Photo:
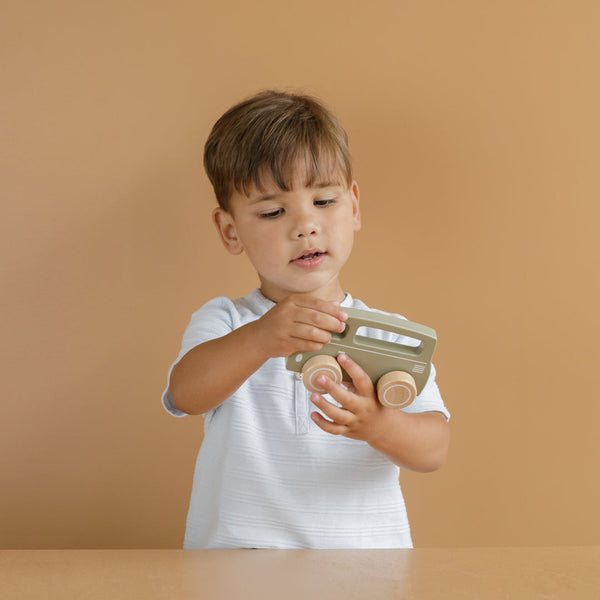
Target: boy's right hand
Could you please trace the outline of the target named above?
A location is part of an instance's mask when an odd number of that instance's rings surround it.
[[[331,332],[343,332],[348,315],[336,302],[323,300],[309,295],[298,294],[289,296],[275,305],[275,306],[254,323],[257,329],[257,342],[261,352],[265,352],[269,358],[280,357],[287,357],[297,351],[318,351],[325,344],[331,340]]]

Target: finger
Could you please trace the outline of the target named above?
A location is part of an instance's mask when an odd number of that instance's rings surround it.
[[[333,314],[306,307],[299,307],[297,312],[294,315],[294,322],[306,324],[328,331],[342,332],[345,328],[345,323],[340,312]]]
[[[296,295],[289,298],[298,306],[323,315],[327,315],[334,318],[339,323],[344,323],[348,318],[348,314],[345,310],[341,308],[339,302],[328,301],[308,295]],[[330,330],[338,330],[336,324],[336,328]]]
[[[320,393],[313,393],[311,396],[311,402],[321,410],[322,412],[329,420],[337,425],[348,426],[353,418],[352,413],[342,407],[339,407],[326,400]]]
[[[361,396],[367,396],[373,394],[374,386],[369,376],[360,366],[345,353],[341,352],[337,358],[338,362],[351,378],[352,382],[357,394]]]
[[[304,340],[317,343],[321,345],[329,343],[331,339],[331,332],[314,326],[301,323],[294,323],[294,324],[290,332],[290,337],[301,340]]]
[[[325,344],[321,343],[294,337],[289,338],[290,345],[288,349],[286,354],[283,354],[283,356],[288,357],[295,352],[319,352]]]
[[[357,407],[354,395],[344,387],[325,375],[320,375],[316,380],[321,389],[323,394],[328,394],[341,405],[343,409],[351,412],[349,413],[355,412]]]
[[[333,435],[342,435],[347,432],[347,428],[341,425],[331,422],[326,419],[320,414],[316,412],[311,413],[311,417],[313,421],[318,426],[324,431]]]

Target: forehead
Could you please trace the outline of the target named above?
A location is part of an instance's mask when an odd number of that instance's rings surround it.
[[[275,173],[267,165],[259,169],[256,179],[246,189],[248,197],[257,193],[275,193],[303,188],[318,188],[334,186],[345,186],[347,182],[347,177],[340,165],[331,161],[320,162],[319,165],[309,164],[305,159],[295,163],[284,175]]]

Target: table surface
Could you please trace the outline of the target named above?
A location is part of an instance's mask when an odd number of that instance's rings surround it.
[[[373,600],[381,598],[465,600],[600,599],[600,547],[522,548],[476,548],[389,550],[0,550],[0,596],[1,600],[44,599],[145,599],[263,599],[280,598],[290,600],[312,598]]]

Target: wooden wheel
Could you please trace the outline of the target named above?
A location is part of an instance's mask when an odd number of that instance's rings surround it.
[[[309,359],[304,365],[302,369],[303,381],[305,387],[311,392],[316,392],[321,393],[326,391],[315,382],[318,376],[323,375],[328,377],[338,384],[342,381],[342,372],[341,368],[333,356],[325,355],[317,355]]]
[[[408,373],[400,371],[392,371],[382,376],[377,383],[377,392],[379,401],[385,406],[394,407],[404,407],[409,405],[416,397],[416,386],[414,378]]]

